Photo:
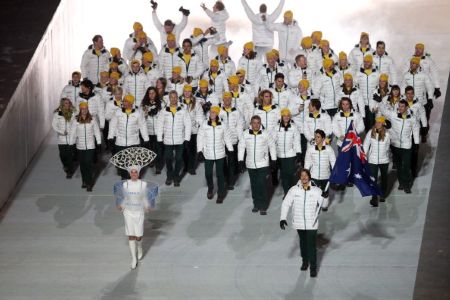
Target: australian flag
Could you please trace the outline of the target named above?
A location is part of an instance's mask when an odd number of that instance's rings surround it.
[[[349,183],[355,184],[360,191],[362,196],[376,196],[381,194],[376,182],[376,178],[372,177],[366,155],[363,149],[361,139],[356,131],[352,120],[345,136],[340,152],[338,156],[330,178],[330,183],[342,185]]]

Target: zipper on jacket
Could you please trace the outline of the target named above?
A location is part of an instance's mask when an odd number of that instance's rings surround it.
[[[254,135],[254,154],[253,152],[254,158],[254,162],[255,168],[257,168],[256,161],[256,135]]]
[[[175,115],[171,113],[173,119],[172,122],[172,145],[175,145],[174,140],[174,131],[175,119]]]
[[[306,229],[306,194],[307,192],[304,188],[304,205],[303,210],[304,224],[305,229],[304,227],[305,231]]]
[[[405,120],[403,118],[402,120],[402,125],[400,135],[400,149],[402,145],[402,136],[404,125]]]
[[[87,143],[87,136],[86,127],[86,123],[84,123],[84,128],[85,142],[85,146],[86,150],[88,150]]]
[[[318,159],[319,157],[318,162],[318,178],[320,181],[321,177],[320,175],[320,171],[321,165],[320,167],[321,157],[321,150],[317,151],[319,152]]]
[[[284,131],[284,158],[286,158],[287,157],[286,152],[286,131]]]
[[[213,146],[214,160],[216,160],[215,144],[216,143],[215,138],[215,127],[213,126],[212,125],[213,129]]]
[[[128,122],[129,116],[127,115],[126,123],[125,134],[125,146],[128,146],[127,140],[128,132]]]
[[[65,136],[67,146],[69,144],[68,139],[68,135],[66,134]],[[65,119],[65,131],[67,134],[67,123],[68,123]]]

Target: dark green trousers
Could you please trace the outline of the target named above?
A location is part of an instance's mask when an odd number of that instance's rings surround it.
[[[297,230],[299,236],[300,246],[300,251],[303,262],[308,262],[311,270],[317,270],[317,257],[316,242],[317,230]]]
[[[191,171],[196,169],[197,165],[197,134],[192,134],[189,142],[188,143],[188,147],[184,147],[183,153],[184,169],[187,171]]]
[[[392,147],[393,156],[394,162],[397,166],[397,175],[400,185],[404,187],[411,187],[412,183],[411,163],[412,151],[411,149],[405,149],[394,147]]]
[[[180,174],[181,168],[183,161],[183,144],[179,145],[164,145],[165,150],[164,151],[164,156],[166,161],[167,179],[177,181],[175,182],[180,182]],[[173,163],[174,153],[175,151],[175,167],[174,169]]]
[[[269,173],[269,167],[265,167],[261,168],[253,169],[248,169],[250,179],[251,189],[253,201],[254,206],[260,210],[267,210],[268,206],[268,198],[267,187],[268,185],[267,180]]]
[[[278,158],[278,161],[280,169],[280,175],[284,194],[288,194],[287,193],[291,187],[295,185],[298,180],[296,174],[296,165],[295,163],[296,157],[292,157],[290,158]]]
[[[89,186],[93,186],[93,171],[94,163],[95,149],[91,149],[87,150],[79,150],[77,151],[80,164],[80,169],[82,178],[82,182]]]
[[[59,156],[62,163],[65,172],[73,172],[74,151],[74,149],[73,145],[69,145],[59,144],[58,146],[59,152]]]
[[[224,166],[225,158],[220,159],[216,160],[211,160],[205,159],[204,165],[205,167],[205,175],[207,183],[208,189],[212,189],[214,188],[213,177],[213,168],[215,163],[216,165],[216,173],[218,188],[218,195],[223,197],[226,193],[225,185]]]
[[[367,132],[372,128],[375,123],[375,114],[370,110],[368,105],[366,105],[365,108],[365,119],[364,117],[365,132]]]
[[[164,164],[163,148],[164,146],[162,142],[158,142],[157,140],[157,136],[155,135],[150,135],[149,138],[150,150],[156,153],[155,164],[157,170],[161,170],[163,168]]]
[[[307,146],[308,142],[306,138],[302,133],[301,136],[301,152],[302,150],[301,157],[301,162],[303,168],[306,153],[307,149]]]
[[[228,151],[228,148],[226,151],[227,156],[226,159],[225,170],[226,176],[226,180],[229,186],[234,186],[236,174],[237,174],[237,161],[238,163],[237,156],[237,144],[233,146],[233,152]]]
[[[369,164],[372,176],[377,179],[378,177],[378,171],[380,171],[381,183],[381,197],[386,197],[387,193],[387,184],[388,172],[388,168],[389,164],[378,164],[380,165],[373,164]]]

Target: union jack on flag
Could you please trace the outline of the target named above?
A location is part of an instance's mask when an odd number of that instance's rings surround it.
[[[357,133],[352,120],[346,132],[345,137],[330,178],[330,183],[342,185],[349,183],[354,183],[356,187],[360,190],[362,197],[380,195],[380,191],[377,185],[376,180],[371,174],[367,158],[362,145],[362,140]]]

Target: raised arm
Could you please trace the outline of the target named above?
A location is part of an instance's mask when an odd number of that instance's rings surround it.
[[[252,23],[258,24],[262,24],[263,22],[262,20],[258,18],[256,14],[252,11],[248,4],[246,0],[241,0],[241,2],[244,8],[244,10],[247,16]],[[285,0],[281,0],[283,1]]]
[[[280,15],[282,11],[283,7],[285,3],[285,0],[280,0],[280,2],[276,9],[275,9],[273,13],[267,16],[267,22],[273,23]]]
[[[163,25],[159,19],[157,15],[156,10],[153,10],[152,13],[152,18],[154,25],[157,29],[158,31],[162,33],[163,31]]]

